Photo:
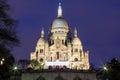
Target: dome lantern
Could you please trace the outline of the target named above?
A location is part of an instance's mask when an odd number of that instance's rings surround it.
[[[69,28],[67,21],[63,18],[62,13],[62,8],[61,3],[59,3],[58,10],[58,14],[56,20],[55,18],[52,24],[52,29],[64,29],[68,30]]]
[[[61,3],[59,3],[58,10],[58,17],[62,17],[62,8]]]
[[[74,33],[74,37],[77,37],[77,30],[75,26]]]
[[[45,37],[44,36],[44,29],[42,27],[41,34],[41,38]]]

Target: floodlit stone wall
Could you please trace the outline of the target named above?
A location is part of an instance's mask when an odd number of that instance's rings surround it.
[[[97,80],[96,77],[96,73],[95,72],[87,71],[76,71],[70,70],[72,71],[41,71],[27,72],[23,72],[21,76],[21,79],[24,80]]]

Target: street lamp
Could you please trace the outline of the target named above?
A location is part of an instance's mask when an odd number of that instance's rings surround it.
[[[17,80],[17,74],[18,68],[15,64],[15,66],[13,66],[14,76],[14,80]]]
[[[103,69],[102,72],[102,77],[104,80],[108,80],[108,75],[109,71],[107,70],[109,70],[107,65],[105,63],[102,68]]]
[[[18,70],[18,67],[16,66],[15,65],[13,69],[14,71]]]
[[[3,65],[3,63],[5,60],[3,57],[0,62],[0,65]]]
[[[107,71],[108,69],[106,65],[103,65],[103,70]]]
[[[106,66],[104,66],[103,69],[107,71],[108,70]]]

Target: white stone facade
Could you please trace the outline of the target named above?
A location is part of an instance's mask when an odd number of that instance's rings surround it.
[[[77,35],[77,30],[75,27],[74,34],[74,38],[71,37],[71,34],[69,26],[66,20],[63,18],[62,13],[62,9],[61,5],[59,5],[58,10],[58,15],[57,17],[53,22],[48,35],[48,40],[45,40],[44,37],[44,29],[41,30],[41,36],[37,43],[35,51],[31,53],[30,57],[31,61],[33,59],[39,61],[37,62],[42,62],[44,63],[44,67],[45,69],[49,67],[50,66],[54,67],[53,68],[57,66],[57,67],[62,68],[60,67],[66,66],[68,68],[73,69],[88,70],[89,68],[89,56],[88,51],[83,51],[83,47],[81,41]]]

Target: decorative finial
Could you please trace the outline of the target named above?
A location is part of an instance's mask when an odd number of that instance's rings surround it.
[[[41,32],[41,36],[43,39],[44,35],[44,28],[42,28]]]
[[[58,10],[58,17],[62,17],[62,10],[61,3],[59,3]]]
[[[77,30],[75,26],[74,33],[74,37],[77,37]]]

